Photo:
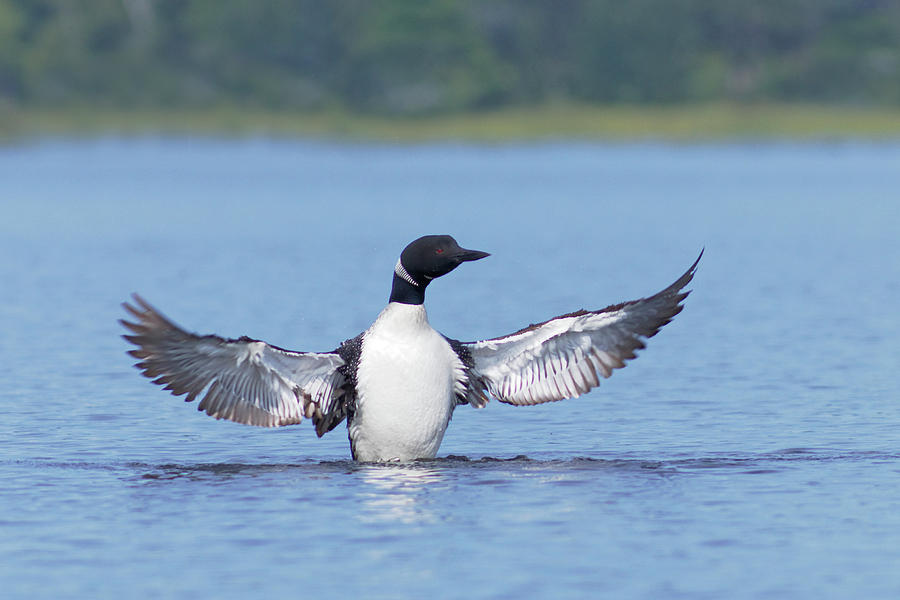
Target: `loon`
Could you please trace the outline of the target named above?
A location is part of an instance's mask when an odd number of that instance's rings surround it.
[[[534,405],[578,396],[599,385],[599,376],[606,378],[645,347],[643,340],[653,336],[678,313],[690,291],[681,291],[692,279],[702,254],[678,280],[655,295],[593,311],[579,310],[528,326],[507,336],[465,343],[444,336],[430,326],[423,303],[427,284],[464,263],[490,256],[486,252],[464,249],[449,235],[428,235],[415,240],[404,249],[395,267],[389,303],[367,330],[330,352],[296,352],[247,337],[233,339],[189,333],[171,321],[135,293],[123,306],[137,322],[119,321],[131,333],[122,336],[138,348],[128,351],[144,375],[189,403],[202,395],[198,409],[215,418],[264,427],[279,427],[311,419],[319,438],[346,420],[352,458],[357,461],[388,462],[435,458],[455,407],[466,404],[482,409],[492,397],[511,405]]]

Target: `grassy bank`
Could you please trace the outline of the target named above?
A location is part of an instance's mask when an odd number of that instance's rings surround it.
[[[88,136],[108,134],[183,134],[236,136],[255,135],[408,142],[451,140],[486,142],[553,139],[698,141],[736,139],[830,139],[837,138],[900,139],[900,107],[871,109],[789,105],[738,106],[715,105],[678,107],[600,107],[566,106],[505,110],[444,116],[392,118],[329,112],[313,114],[232,109],[194,110],[12,110],[0,110],[0,140],[8,141],[43,136]]]

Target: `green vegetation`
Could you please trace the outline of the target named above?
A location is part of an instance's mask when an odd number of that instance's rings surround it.
[[[697,139],[736,136],[897,136],[900,131],[900,2],[893,0],[671,0],[429,0],[0,0],[0,136],[101,131],[180,131],[322,135],[405,140],[444,138],[486,139],[580,137]]]
[[[38,111],[18,112],[14,118],[0,119],[0,138],[17,138],[32,135],[76,135],[102,133],[192,133],[206,135],[242,135],[293,136],[408,142],[443,140],[465,140],[485,142],[501,142],[515,140],[577,139],[702,141],[706,140],[772,138],[813,139],[843,138],[894,139],[900,137],[900,109],[859,109],[838,107],[769,105],[751,106],[704,105],[679,107],[593,107],[583,106],[526,108],[424,117],[391,117],[340,113],[300,113],[223,109],[204,111],[177,110],[97,111]]]

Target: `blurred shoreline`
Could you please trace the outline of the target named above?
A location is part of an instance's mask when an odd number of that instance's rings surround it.
[[[824,140],[839,139],[900,140],[900,108],[885,108],[784,104],[715,104],[680,106],[598,106],[560,105],[410,117],[389,117],[336,111],[314,112],[273,111],[268,109],[227,107],[200,109],[27,109],[0,108],[0,143],[12,143],[36,138],[153,135],[298,138],[409,143],[443,141],[491,143],[539,141],[559,139],[593,141],[659,141],[692,142],[739,140]]]

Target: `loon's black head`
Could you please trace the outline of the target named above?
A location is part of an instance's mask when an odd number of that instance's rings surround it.
[[[415,240],[404,249],[395,267],[392,291],[390,301],[408,304],[422,304],[424,300],[424,290],[431,280],[449,273],[463,262],[476,260],[489,256],[486,252],[461,248],[453,237],[446,235],[428,235]]]

